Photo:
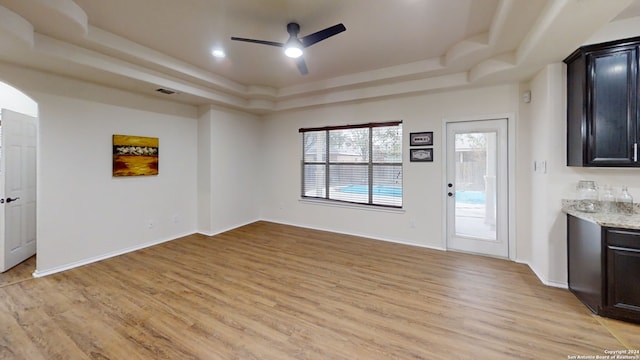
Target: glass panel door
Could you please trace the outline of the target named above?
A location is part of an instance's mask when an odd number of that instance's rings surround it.
[[[447,123],[447,247],[451,249],[502,257],[508,257],[507,223],[507,197],[508,193],[507,176],[507,119]]]

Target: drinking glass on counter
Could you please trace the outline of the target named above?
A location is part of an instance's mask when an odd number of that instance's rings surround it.
[[[585,212],[596,212],[599,210],[598,193],[595,181],[585,180],[579,180],[577,187],[577,195],[578,197],[577,210]]]
[[[602,190],[600,194],[600,205],[602,213],[617,213],[617,208],[616,199],[612,187],[609,185],[603,185]]]
[[[627,186],[622,186],[621,191],[616,200],[617,208],[619,213],[624,214],[630,215],[634,213],[633,198],[629,193]]]

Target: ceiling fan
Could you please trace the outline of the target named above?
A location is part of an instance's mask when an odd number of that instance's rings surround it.
[[[250,39],[237,37],[231,37],[231,40],[248,42],[279,47],[283,47],[285,53],[288,57],[295,58],[298,69],[302,75],[308,75],[308,70],[305,62],[302,57],[303,53],[303,49],[315,44],[328,38],[338,34],[346,30],[346,27],[341,23],[324,29],[300,38],[298,38],[300,27],[298,23],[294,22],[287,24],[287,31],[290,36],[286,43],[275,42],[271,41]]]

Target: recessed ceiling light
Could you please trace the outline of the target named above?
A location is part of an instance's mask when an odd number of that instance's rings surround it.
[[[212,55],[216,58],[225,58],[226,56],[225,52],[223,50],[219,49],[215,49],[213,50],[212,51]]]

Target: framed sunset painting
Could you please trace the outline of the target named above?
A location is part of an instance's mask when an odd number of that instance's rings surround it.
[[[159,152],[159,139],[154,137],[146,137],[127,135],[117,135],[113,134],[113,165],[112,172],[114,177],[131,176],[145,176],[158,174]]]

